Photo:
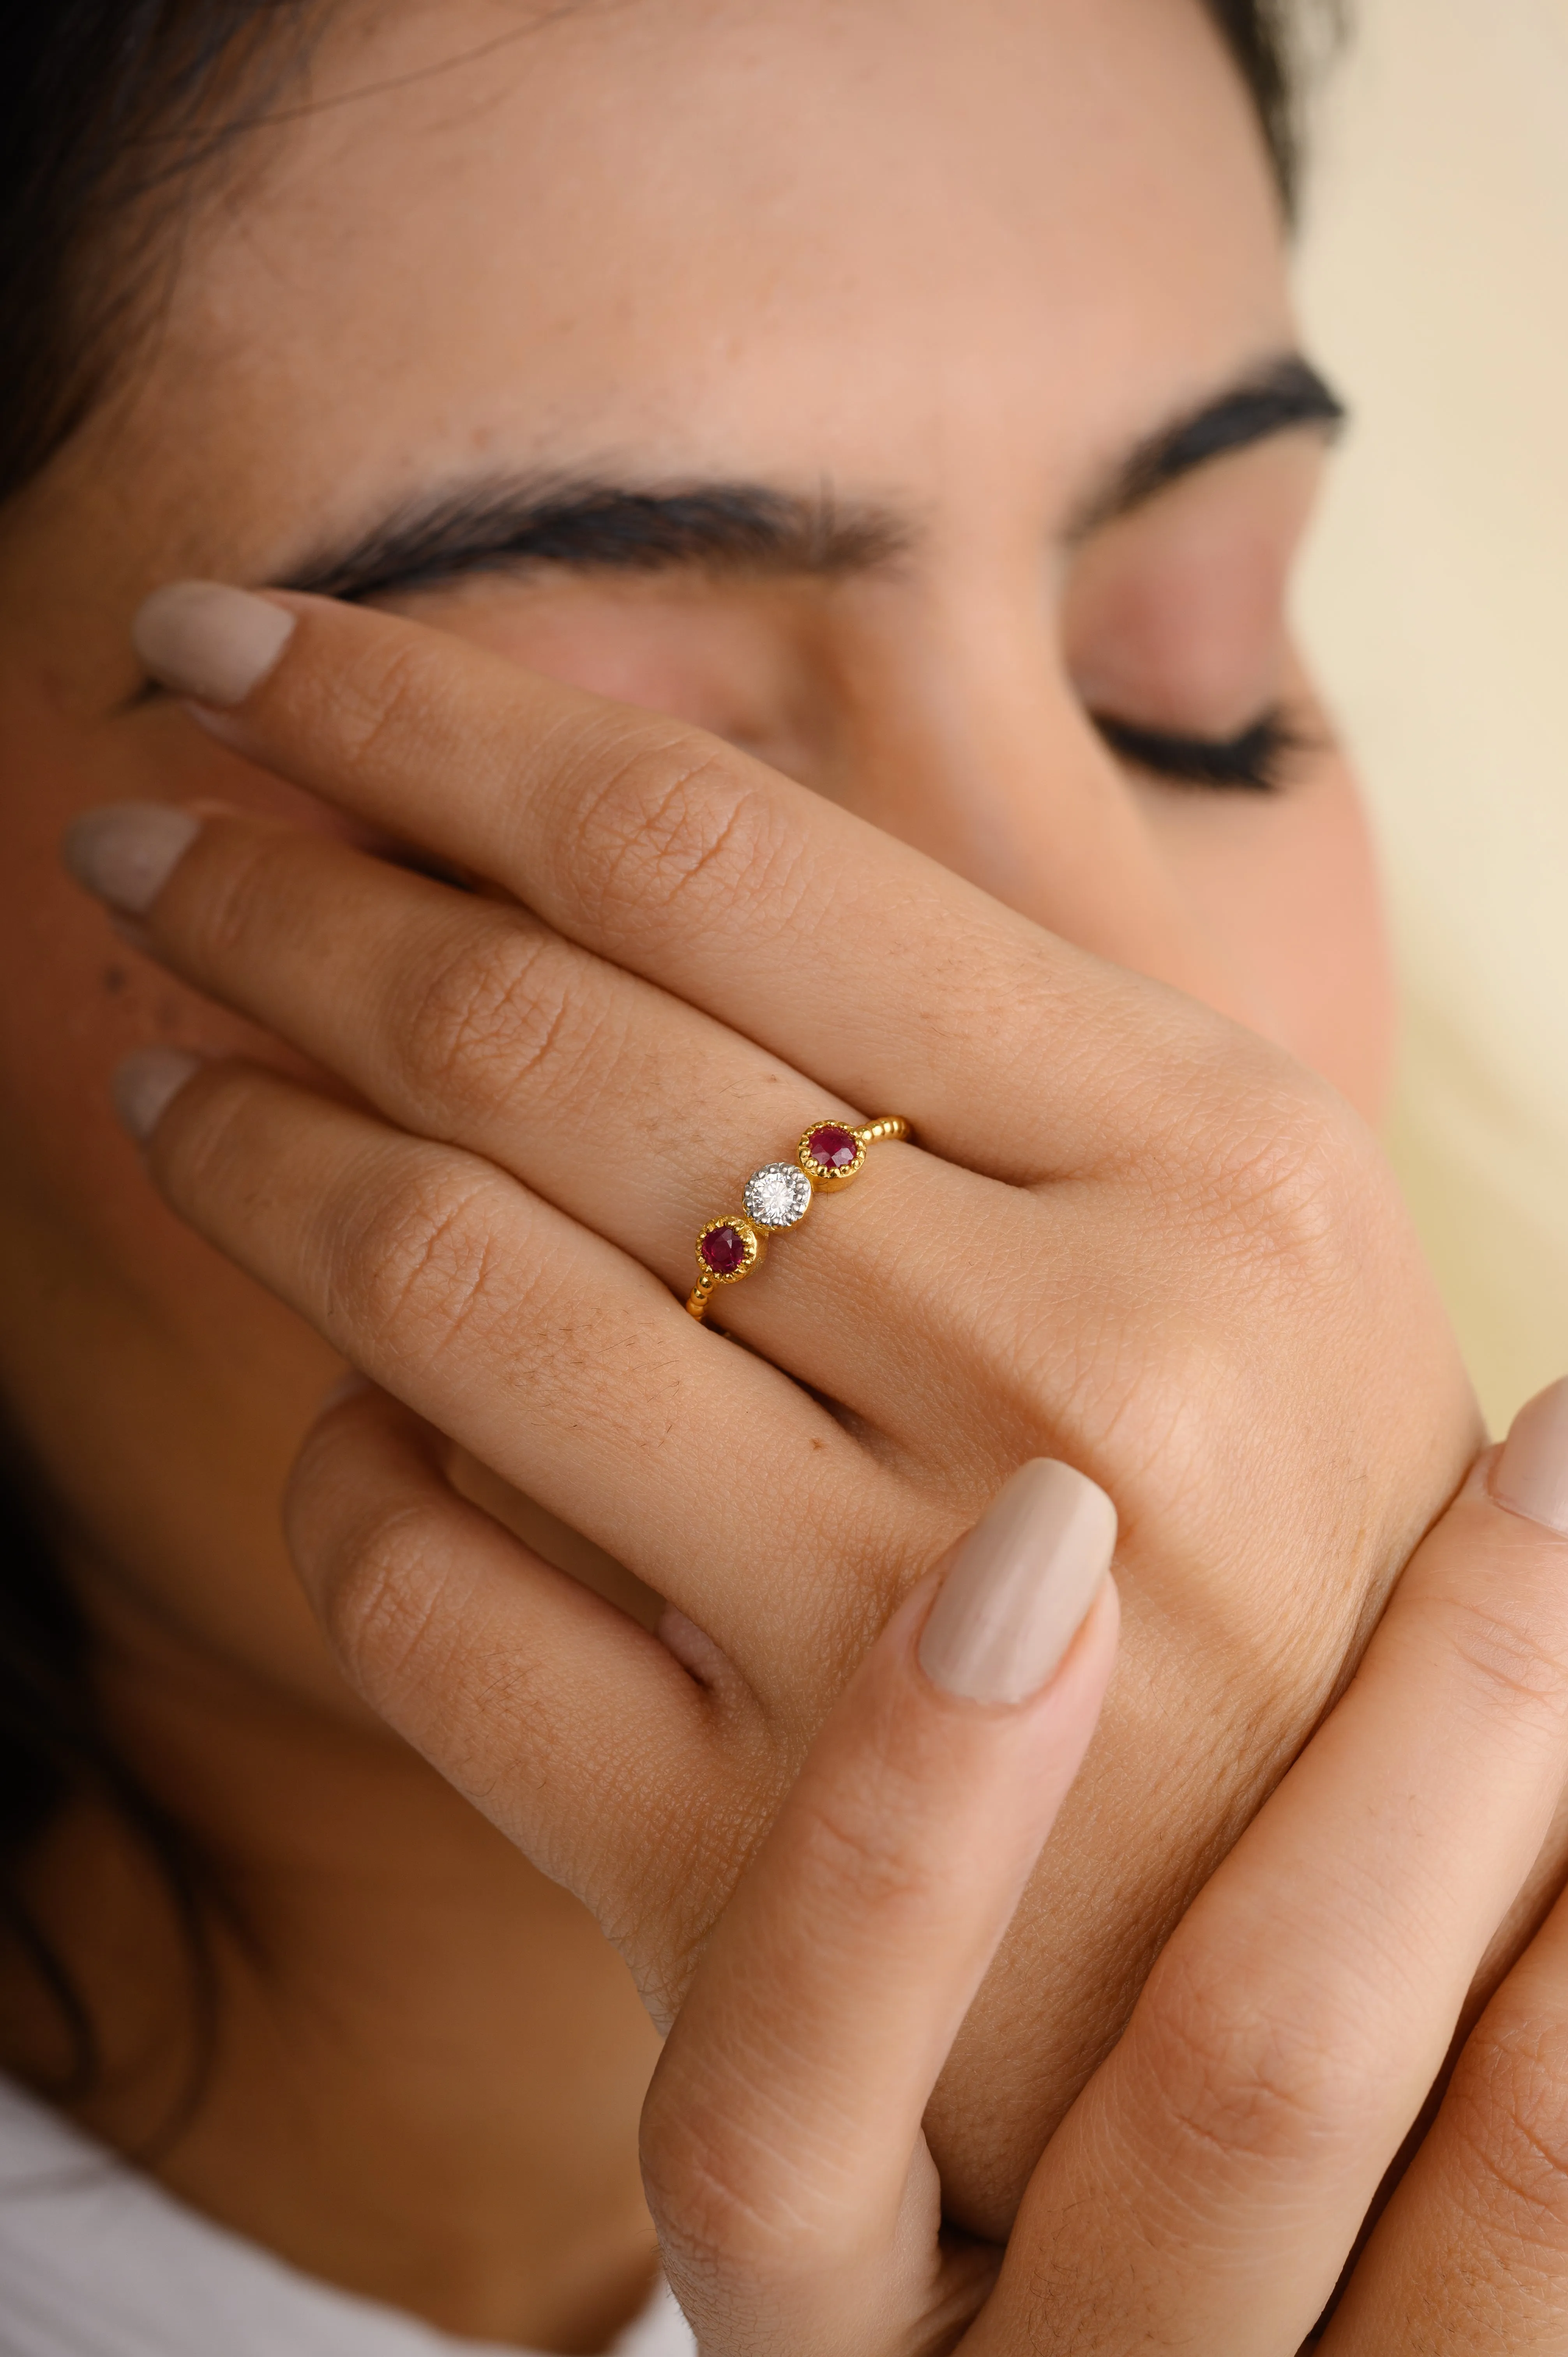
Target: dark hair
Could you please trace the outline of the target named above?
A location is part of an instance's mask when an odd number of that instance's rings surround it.
[[[312,0],[14,0],[0,32],[0,349],[10,357],[0,417],[0,503],[10,499],[67,443],[104,393],[179,256],[179,214],[300,65]],[[186,1837],[117,1756],[94,1706],[89,1633],[48,1540],[48,1510],[22,1473],[7,1476],[0,1460],[0,1925],[52,1998],[66,2035],[70,2084],[88,2085],[97,2064],[91,2020],[69,1973],[27,1901],[23,1872],[29,1853],[69,1799],[91,1796],[113,1805],[156,1857],[188,1934],[198,1999],[213,1988],[199,1863]],[[1299,180],[1298,43],[1307,0],[1204,0],[1255,102],[1287,217],[1294,213]],[[1315,0],[1319,18],[1330,15],[1336,0]]]
[[[96,1706],[89,1626],[62,1574],[52,1513],[33,1473],[8,1435],[0,1435],[0,1934],[30,1969],[52,2008],[61,2034],[61,2067],[52,2074],[50,2092],[64,2102],[91,2092],[101,2076],[102,2059],[94,2019],[78,1985],[27,1898],[21,1871],[37,1843],[68,1803],[89,1800],[113,1812],[156,1866],[181,1934],[189,1987],[190,2064],[188,2077],[148,2141],[146,2158],[178,2132],[205,2078],[218,2031],[218,1973],[212,1933],[218,1914],[252,1946],[235,1909],[187,1831],[144,1785],[116,1749]]]

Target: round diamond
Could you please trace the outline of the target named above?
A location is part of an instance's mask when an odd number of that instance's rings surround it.
[[[834,1125],[823,1125],[812,1130],[807,1141],[809,1153],[820,1168],[833,1171],[846,1170],[856,1159],[859,1152],[859,1143],[848,1130]]]
[[[811,1185],[804,1171],[793,1163],[778,1163],[757,1169],[746,1185],[744,1201],[746,1213],[757,1225],[772,1229],[787,1228],[802,1219],[811,1204]]]
[[[702,1258],[708,1267],[719,1275],[730,1275],[741,1267],[746,1257],[745,1240],[739,1231],[727,1223],[712,1229],[702,1238],[699,1249]]]

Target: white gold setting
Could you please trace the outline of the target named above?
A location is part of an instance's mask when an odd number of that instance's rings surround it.
[[[812,1187],[805,1172],[796,1164],[780,1162],[762,1167],[751,1175],[743,1192],[746,1214],[760,1228],[783,1229],[798,1223],[811,1208]]]

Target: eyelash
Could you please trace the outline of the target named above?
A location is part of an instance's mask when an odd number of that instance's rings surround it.
[[[1098,714],[1093,724],[1111,750],[1128,762],[1175,783],[1204,790],[1273,793],[1283,788],[1290,758],[1305,749],[1305,741],[1291,724],[1283,707],[1275,707],[1232,739],[1210,739],[1148,729]]]

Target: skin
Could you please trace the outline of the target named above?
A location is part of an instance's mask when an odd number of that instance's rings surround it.
[[[207,2102],[156,2166],[176,2190],[314,2271],[471,2332],[588,2350],[639,2302],[651,2259],[633,2131],[656,2046],[632,1980],[590,1916],[387,1731],[339,1672],[279,1536],[278,1497],[338,1353],[160,1204],[106,1106],[115,1060],[152,1040],[312,1068],[204,992],[247,1003],[172,910],[155,961],[113,938],[57,868],[59,833],[81,809],[119,800],[208,801],[357,843],[410,836],[445,855],[437,766],[425,768],[428,825],[359,809],[289,741],[223,746],[144,683],[127,633],[139,597],[173,576],[286,581],[329,539],[470,470],[605,471],[646,484],[740,479],[892,506],[911,533],[900,562],[828,580],[743,573],[484,579],[389,601],[531,670],[701,725],[1073,943],[1235,1017],[1376,1114],[1392,1020],[1373,877],[1355,791],[1291,652],[1283,594],[1322,453],[1299,432],[1218,464],[1086,536],[1084,509],[1133,447],[1293,341],[1277,212],[1246,99],[1197,9],[1145,0],[988,0],[984,38],[970,7],[662,5],[542,18],[445,2],[333,20],[312,65],[318,111],[249,140],[195,219],[161,330],[126,382],[8,516],[0,561],[4,722],[14,829],[4,889],[4,1382],[15,1421],[60,1507],[70,1563],[103,1638],[105,1699],[133,1758],[216,1851],[260,1934],[267,1970],[225,1955],[230,2028]],[[1364,1542],[1252,1564],[1239,1534],[1196,1607],[1212,1685],[1161,1692],[1173,1570],[1152,1557],[1126,1583],[1137,1748],[1056,1846],[1055,1954],[1020,1944],[961,2049],[938,2139],[975,2216],[1004,2219],[1042,2136],[1118,2029],[1153,1945],[1312,1727],[1400,1564],[1458,1482],[1477,1435],[1467,1391],[1402,1229],[1354,1148],[1390,1275]],[[38,1899],[102,2010],[112,2066],[89,2124],[134,2148],[177,2091],[183,2050],[157,1895],[112,1827],[81,1812],[38,1865]],[[866,1563],[837,1655],[793,1663],[781,1741],[740,1812],[764,1822],[865,1634],[996,1486],[983,1383],[953,1426],[962,1437],[886,1559]],[[1313,741],[1278,796],[1194,794],[1117,765],[1090,723],[1090,706],[1163,729],[1231,735],[1284,692]],[[682,1179],[647,1256],[675,1284],[708,1202]],[[491,1481],[485,1493],[553,1559],[616,1583],[617,1573]],[[48,2079],[51,2028],[18,1980],[15,2068]],[[638,1975],[678,1993],[672,1926],[649,1908]],[[1127,1825],[1128,1890],[1106,1890],[1092,1806]],[[1019,2035],[1015,1977],[1033,1971],[1059,2027]],[[1016,2127],[1000,2179],[985,2178],[998,2084]],[[1292,1512],[1324,1476],[1280,1446]],[[1150,1730],[1184,1770],[1149,1783]],[[1348,1430],[1369,1394],[1338,1370]],[[1213,1275],[1160,1235],[1195,1290]]]
[[[1126,2033],[1049,2143],[1034,2173],[1005,2254],[942,2231],[940,2186],[921,2131],[933,2078],[1090,1735],[1115,1647],[1115,1589],[1102,1584],[1055,1677],[1021,1704],[964,1699],[923,1673],[923,1593],[894,1618],[843,1695],[711,1943],[664,2053],[644,2115],[645,2167],[667,2266],[704,2352],[818,2351],[881,2357],[931,2347],[1004,2357],[1117,2357],[1132,2348],[1255,2357],[1451,2352],[1479,2357],[1564,2347],[1561,1904],[1477,2025],[1441,2104],[1425,2105],[1493,1922],[1537,1857],[1568,1765],[1564,1533],[1537,1517],[1562,1507],[1562,1490],[1511,1502],[1547,1426],[1559,1469],[1568,1428],[1568,1385],[1536,1400],[1414,1555],[1347,1695],[1178,1927],[1150,1977]],[[1422,2149],[1352,2267],[1346,2261],[1388,2165],[1423,2109]]]

